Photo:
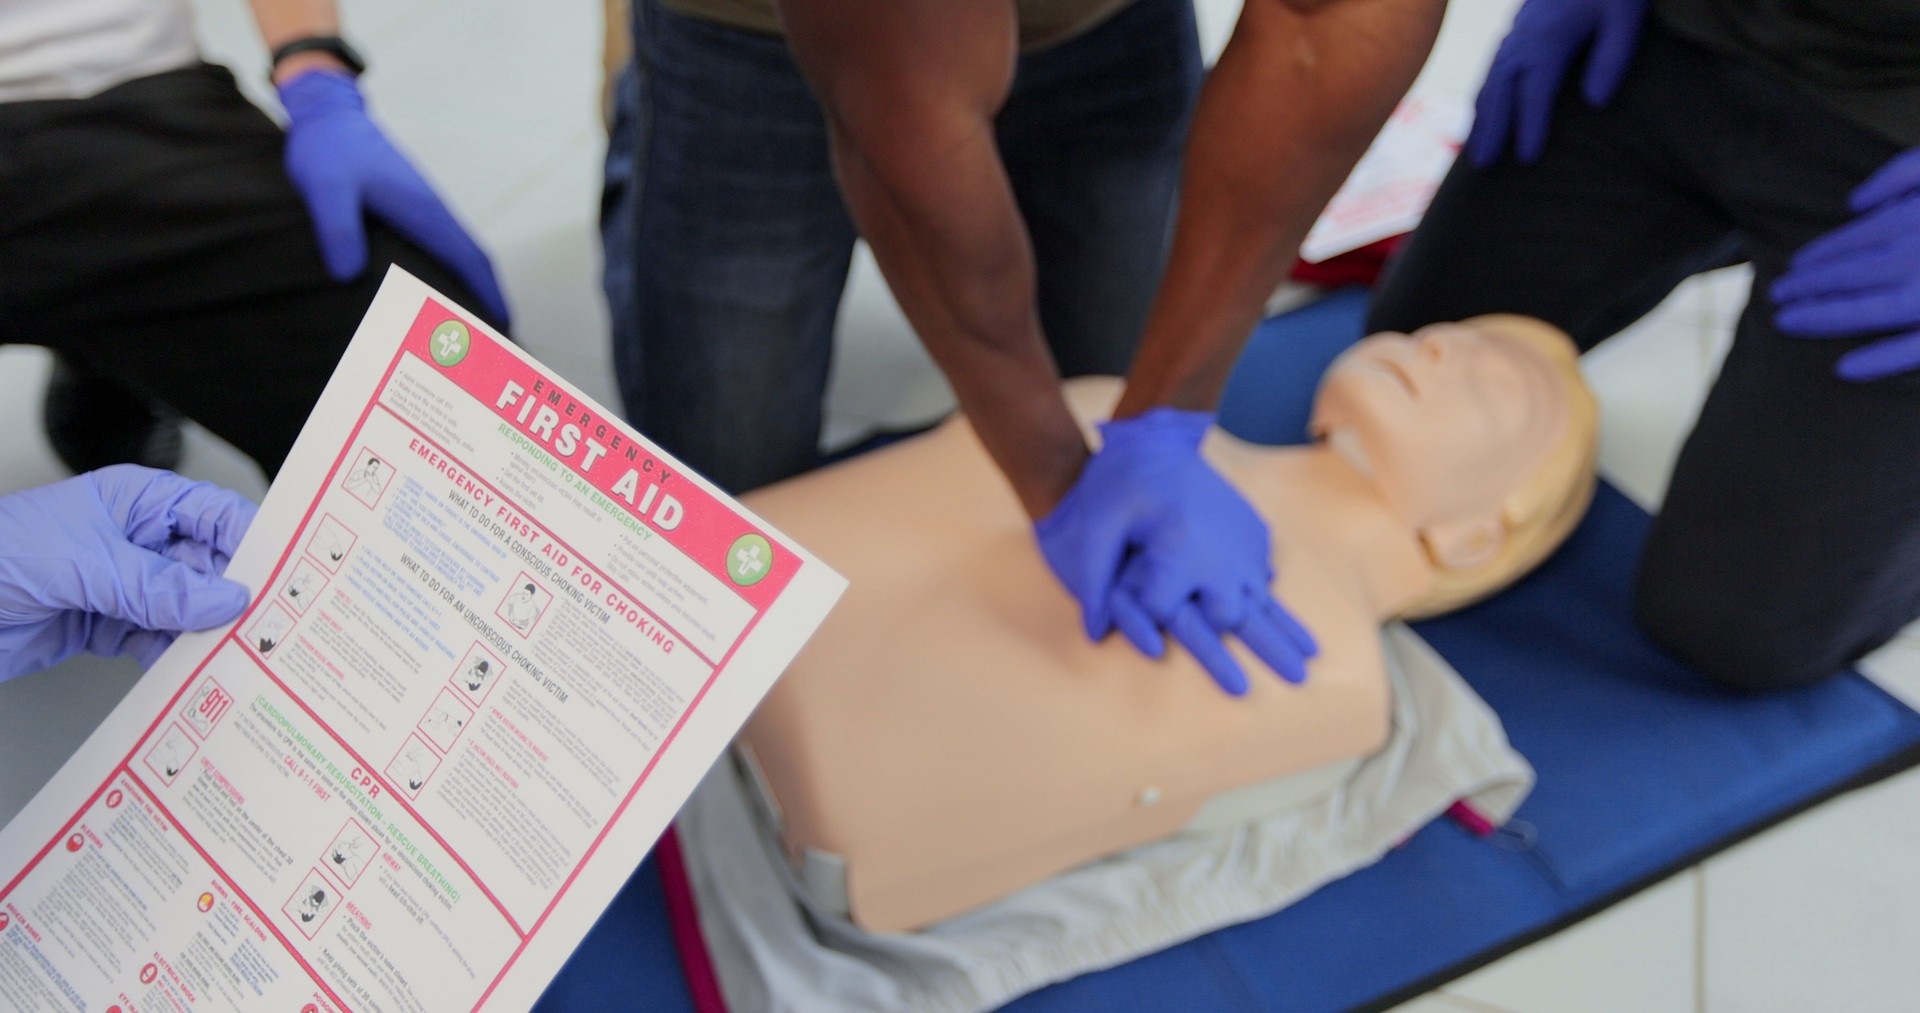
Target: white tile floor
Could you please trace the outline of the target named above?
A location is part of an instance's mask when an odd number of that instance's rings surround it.
[[[1920,832],[1920,771],[1820,807],[1605,913],[1405,1006],[1400,1013],[1560,1013],[1564,1011],[1896,1011],[1920,1008],[1920,866],[1912,858]],[[600,4],[586,0],[536,4],[512,0],[343,0],[346,25],[375,62],[366,84],[377,112],[494,254],[516,311],[517,329],[537,354],[593,393],[613,403],[594,224],[601,148],[597,111]],[[1742,275],[1732,270],[1683,287],[1658,313],[1589,357],[1588,369],[1607,411],[1601,464],[1612,478],[1643,504],[1658,504],[1673,455],[1716,365],[1742,294]],[[850,288],[830,398],[830,438],[842,442],[872,427],[921,421],[945,411],[951,396],[913,341],[868,259],[860,261]],[[0,820],[16,812],[138,675],[128,663],[84,660],[0,686]],[[62,477],[40,437],[37,411],[46,358],[34,349],[0,348],[0,431],[18,435],[0,447],[0,492]],[[1421,86],[1469,97],[1516,0],[1455,3]],[[242,0],[195,0],[208,52],[231,65],[257,97],[263,60]],[[260,495],[264,486],[250,465],[222,444],[194,431],[183,471]],[[1911,634],[1868,661],[1872,674],[1906,699],[1920,705],[1920,634]],[[1202,36],[1216,51],[1229,28],[1238,0],[1201,0]]]

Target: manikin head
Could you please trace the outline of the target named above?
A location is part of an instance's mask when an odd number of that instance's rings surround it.
[[[1392,510],[1417,534],[1436,576],[1433,591],[1403,614],[1417,618],[1461,607],[1500,589],[1544,560],[1572,530],[1592,498],[1598,408],[1579,372],[1576,348],[1562,332],[1531,318],[1497,315],[1426,327],[1410,335],[1383,333],[1362,340],[1336,360],[1321,381],[1311,424],[1312,432],[1366,473]]]

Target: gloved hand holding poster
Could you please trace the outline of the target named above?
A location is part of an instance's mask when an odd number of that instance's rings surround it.
[[[0,835],[0,1009],[501,1010],[529,1008],[843,589],[841,577],[458,307],[397,269],[390,274],[225,573],[253,595],[234,623],[180,637],[38,797]]]

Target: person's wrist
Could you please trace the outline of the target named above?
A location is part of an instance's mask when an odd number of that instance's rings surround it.
[[[314,71],[328,71],[351,78],[354,73],[348,65],[332,53],[321,51],[307,51],[288,55],[275,64],[270,75],[270,80],[276,88],[283,88],[297,78]]]
[[[1102,437],[1102,450],[1127,448],[1140,444],[1169,442],[1197,450],[1215,418],[1215,413],[1162,406],[1131,416],[1102,423],[1098,427]]]
[[[1008,481],[1030,519],[1037,521],[1055,513],[1077,484],[1090,456],[1078,430],[1073,429],[1070,442],[1061,441],[1049,452],[1030,451],[1031,456],[1023,465],[1007,471]],[[1036,440],[1049,445],[1054,441]]]

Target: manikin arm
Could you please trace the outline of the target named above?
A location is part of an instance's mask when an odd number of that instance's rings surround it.
[[[1171,258],[1116,417],[1132,416],[1157,406],[1210,410],[1270,294],[1285,276],[1307,231],[1413,81],[1438,31],[1446,0],[1247,0],[1230,42],[1203,88],[1186,151],[1181,202]]]

